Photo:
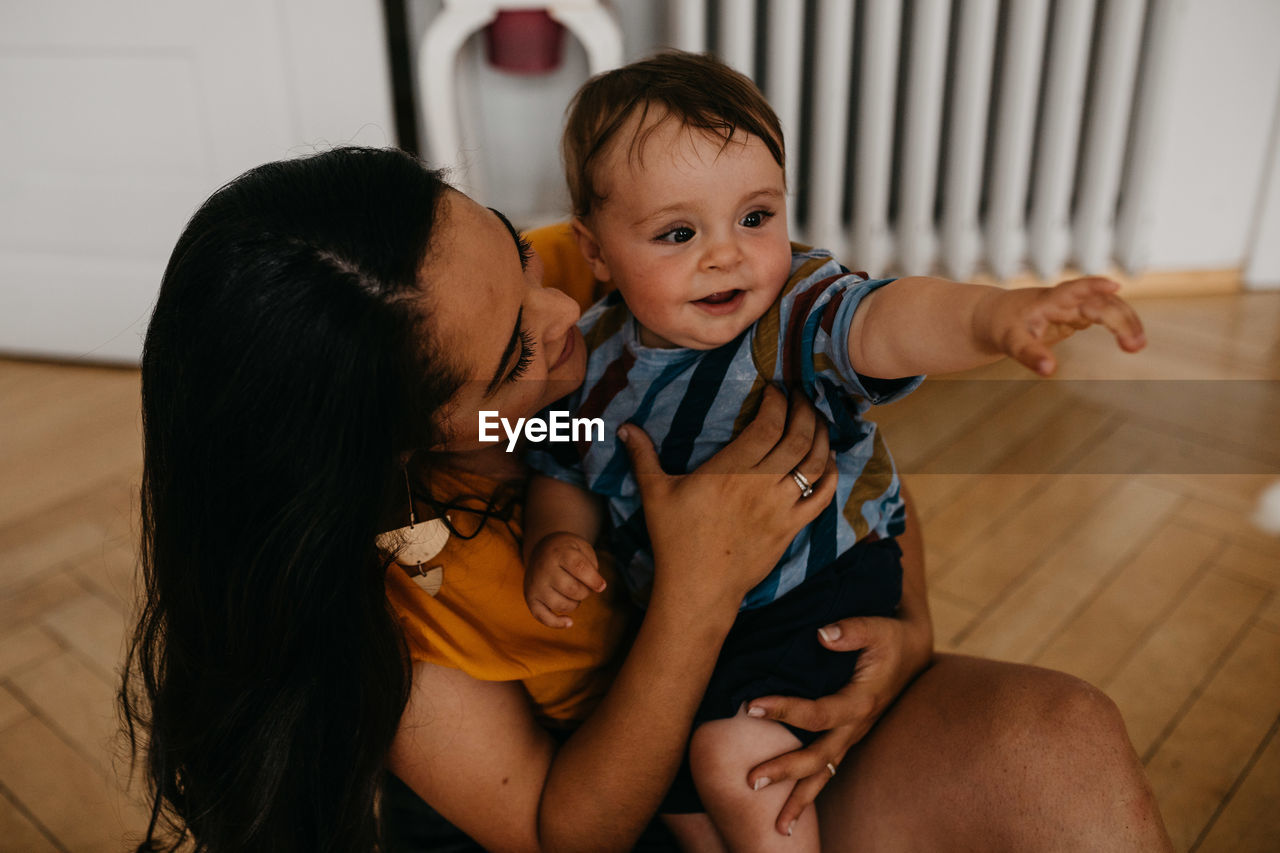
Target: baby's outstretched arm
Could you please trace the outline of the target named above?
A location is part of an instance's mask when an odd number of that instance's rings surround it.
[[[902,278],[869,294],[857,308],[849,331],[849,357],[856,370],[863,375],[884,378],[967,370],[1008,355],[1042,376],[1053,374],[1057,364],[1050,347],[1079,330],[1099,323],[1111,331],[1124,351],[1135,352],[1146,346],[1142,326],[1133,308],[1116,294],[1120,285],[1106,278],[1090,277],[1065,282],[1051,288],[1039,287],[1007,290],[928,277]]]
[[[525,601],[534,617],[549,627],[570,627],[572,622],[568,615],[592,592],[601,593],[607,584],[598,571],[598,562],[593,545],[600,532],[602,513],[597,499],[588,492],[550,477],[534,475],[528,488],[524,518]]]

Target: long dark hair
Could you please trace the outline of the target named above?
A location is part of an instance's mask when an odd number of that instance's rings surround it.
[[[405,645],[384,593],[384,567],[372,545],[389,495],[403,489],[401,454],[437,442],[434,417],[460,383],[426,325],[432,296],[418,284],[446,183],[402,151],[347,148],[255,168],[217,191],[191,219],[172,252],[145,340],[142,369],[144,468],[141,496],[141,558],[146,594],[126,662],[119,703],[134,756],[142,749],[153,800],[152,821],[140,849],[171,849],[193,840],[197,851],[370,850],[377,846],[375,806],[384,761],[409,691]]]

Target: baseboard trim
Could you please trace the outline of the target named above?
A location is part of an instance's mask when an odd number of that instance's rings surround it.
[[[1132,276],[1115,269],[1103,274],[1121,283],[1121,293],[1132,298],[1234,294],[1244,291],[1242,268],[1182,270],[1155,270]],[[978,275],[973,278],[974,282],[1010,288],[1042,286],[1082,276],[1077,270],[1066,269],[1056,281],[1046,281],[1032,274],[1022,274],[1000,282],[989,275]]]

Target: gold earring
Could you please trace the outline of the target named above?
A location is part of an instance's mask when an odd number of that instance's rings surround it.
[[[424,564],[442,551],[449,537],[447,516],[429,520],[419,523],[416,518],[408,475],[406,466],[404,471],[409,510],[409,525],[385,532],[376,537],[375,544],[380,551],[390,556],[411,578],[419,588],[433,596],[440,590],[443,579],[443,567],[438,565],[424,569]]]

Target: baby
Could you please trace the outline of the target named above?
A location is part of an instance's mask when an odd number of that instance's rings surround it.
[[[808,808],[791,827],[774,826],[792,785],[779,783],[754,791],[745,784],[749,769],[762,761],[811,742],[819,735],[746,714],[745,703],[771,693],[815,698],[833,693],[851,679],[857,655],[828,651],[817,640],[817,629],[845,616],[894,615],[901,594],[902,570],[894,537],[903,531],[904,509],[896,467],[875,425],[861,417],[868,407],[906,395],[929,373],[965,370],[1010,355],[1043,376],[1055,369],[1050,346],[1078,329],[1100,322],[1112,330],[1125,351],[1145,345],[1137,317],[1105,279],[1082,279],[1049,289],[1005,290],[923,277],[871,281],[838,265],[828,253],[788,242],[783,134],[774,113],[753,82],[710,57],[670,52],[599,76],[586,83],[571,107],[562,147],[574,210],[573,233],[595,277],[617,289],[586,312],[579,324],[588,352],[586,382],[566,404],[583,417],[604,418],[607,437],[627,421],[647,430],[668,473],[689,472],[729,441],[749,420],[769,383],[807,395],[827,421],[839,477],[834,500],[792,543],[772,572],[746,596],[695,718],[686,778],[678,778],[661,811],[686,848],[720,842],[735,850],[819,850],[818,817]],[[529,460],[540,475],[531,483],[525,518],[526,600],[534,616],[549,626],[566,627],[579,600],[604,588],[595,549],[608,508],[608,545],[634,599],[645,603],[653,567],[637,485],[620,441],[543,445]],[[803,499],[824,474],[827,459],[808,459],[789,474]]]

